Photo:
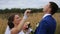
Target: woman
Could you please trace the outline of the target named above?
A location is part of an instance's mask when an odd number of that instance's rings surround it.
[[[29,15],[31,11],[32,10],[26,10],[24,14],[24,18],[23,16],[22,21],[17,14],[10,16],[8,20],[8,24],[9,30],[8,31],[10,32],[4,34],[19,34],[19,33],[22,29],[25,22]]]

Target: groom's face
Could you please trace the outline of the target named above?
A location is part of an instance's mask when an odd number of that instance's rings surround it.
[[[50,3],[48,3],[48,4],[44,6],[43,11],[45,13],[47,13],[50,9]]]

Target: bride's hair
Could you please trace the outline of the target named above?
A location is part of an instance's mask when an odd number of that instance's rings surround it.
[[[13,22],[14,20],[15,15],[16,14],[12,15],[8,18],[8,25],[11,30],[14,26]]]

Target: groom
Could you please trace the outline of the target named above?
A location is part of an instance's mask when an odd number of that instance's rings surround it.
[[[58,5],[57,4],[53,2],[49,2],[43,9],[44,14],[45,14],[42,19],[40,23],[39,24],[39,25],[35,31],[35,34],[54,34],[56,29],[56,20],[51,16],[54,15],[57,11],[58,9]]]

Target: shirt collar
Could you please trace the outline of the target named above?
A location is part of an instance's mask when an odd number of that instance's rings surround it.
[[[42,17],[44,18],[49,15],[52,15],[50,14],[46,14]]]

